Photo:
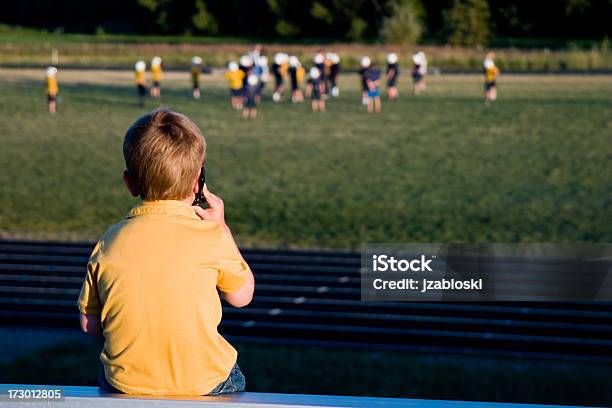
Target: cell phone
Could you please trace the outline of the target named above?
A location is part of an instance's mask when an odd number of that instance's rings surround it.
[[[198,179],[198,191],[196,195],[195,199],[192,205],[200,205],[205,204],[207,203],[203,193],[203,190],[206,179],[205,178],[205,168],[204,164],[201,168],[201,170],[200,175]]]

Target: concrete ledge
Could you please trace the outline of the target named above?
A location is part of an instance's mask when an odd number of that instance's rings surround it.
[[[342,407],[362,407],[367,408],[390,407],[430,408],[523,408],[556,407],[561,406],[524,404],[498,403],[391,398],[387,398],[290,394],[256,393],[247,392],[214,397],[167,397],[122,395],[103,393],[96,387],[63,386],[23,385],[0,384],[0,406],[14,406],[18,408],[47,406],[47,400],[32,402],[22,401],[14,402],[8,400],[8,389],[48,389],[52,388],[63,389],[65,400],[61,402],[57,402],[57,406],[66,407],[160,407],[189,407],[196,406],[242,408],[265,407],[278,408],[321,407],[331,408]],[[56,403],[51,402],[48,406],[54,406]]]

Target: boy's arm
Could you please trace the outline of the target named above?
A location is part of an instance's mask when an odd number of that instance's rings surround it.
[[[101,320],[99,315],[91,315],[80,313],[80,325],[81,329],[85,334],[97,337],[102,337],[102,333]]]
[[[80,325],[81,330],[86,334],[94,336],[102,336],[101,317],[100,318],[101,306],[97,285],[97,276],[99,265],[96,261],[96,258],[101,246],[100,241],[94,249],[91,257],[87,265],[87,271],[79,297],[78,302]]]
[[[247,280],[243,287],[236,291],[228,292],[221,292],[225,300],[231,305],[235,307],[244,307],[252,302],[255,284],[254,277],[252,271],[248,267]],[[238,255],[244,264],[246,264],[236,244],[232,234],[228,226],[224,224],[225,233],[230,237],[235,250]]]
[[[249,275],[247,284],[242,288],[235,292],[229,293],[221,292],[224,299],[231,305],[239,308],[244,307],[251,303],[253,298],[254,288],[254,277],[251,272]]]
[[[249,304],[253,297],[255,282],[252,272],[243,258],[236,244],[229,227],[225,224],[224,217],[224,207],[223,200],[209,191],[205,185],[203,191],[205,197],[210,206],[207,210],[195,205],[194,210],[199,217],[204,220],[211,220],[216,222],[222,226],[225,235],[223,244],[221,247],[223,253],[222,258],[227,258],[228,260],[222,268],[221,272],[224,277],[220,282],[225,283],[218,285],[225,300],[231,305],[237,307],[243,307]],[[234,287],[230,281],[241,281],[246,280],[240,287]]]

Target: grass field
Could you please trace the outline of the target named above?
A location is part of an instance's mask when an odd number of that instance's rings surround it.
[[[253,392],[298,393],[373,396],[438,399],[608,406],[612,401],[612,393],[609,363],[545,360],[527,358],[497,357],[477,355],[359,350],[239,343],[239,364],[247,379],[247,390]],[[10,363],[0,364],[0,383],[72,385],[95,385],[100,368],[99,357],[99,345],[65,344],[20,358]]]
[[[188,73],[170,72],[164,85],[162,104],[190,115],[201,127],[209,143],[207,173],[210,188],[224,197],[228,222],[242,245],[263,246],[356,248],[365,242],[525,242],[612,241],[610,187],[612,155],[612,76],[503,76],[500,82],[500,101],[487,108],[481,101],[481,76],[452,76],[430,77],[427,94],[419,98],[409,95],[408,77],[402,77],[400,101],[384,104],[384,113],[369,117],[360,107],[357,76],[343,75],[341,98],[330,101],[327,115],[313,115],[307,105],[262,103],[259,120],[245,123],[229,106],[225,84],[219,73],[204,77],[203,100],[190,99]],[[57,116],[46,114],[42,70],[0,69],[0,115],[2,146],[0,150],[0,235],[36,238],[95,239],[135,203],[122,185],[122,138],[131,121],[159,104],[150,100],[145,110],[136,107],[131,71],[59,71],[62,100]]]
[[[52,50],[56,49],[59,56],[59,64],[63,66],[90,68],[98,67],[130,69],[138,58],[149,61],[155,55],[162,55],[166,67],[187,68],[192,55],[200,55],[207,66],[224,66],[230,60],[235,60],[253,45],[254,39],[177,36],[150,36],[105,34],[99,35],[52,33],[29,29],[0,25],[0,66],[9,67],[35,66],[50,64]],[[430,68],[451,69],[481,71],[484,50],[474,47],[451,47],[439,45],[400,46],[371,43],[308,43],[298,44],[271,42],[265,44],[269,55],[282,51],[297,55],[304,62],[309,61],[321,46],[340,54],[342,67],[355,69],[359,67],[359,60],[362,55],[369,55],[376,63],[383,64],[387,53],[392,51],[400,54],[400,65],[410,68],[409,56],[418,49],[427,52]],[[552,49],[532,46],[520,48],[512,47],[493,47],[497,56],[497,62],[502,70],[541,71],[561,71],[574,70],[583,71],[612,69],[612,53],[609,39],[600,42],[560,44]]]

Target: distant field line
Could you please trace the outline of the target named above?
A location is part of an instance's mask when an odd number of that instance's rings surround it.
[[[129,69],[101,69],[61,68],[58,76],[60,83],[72,84],[79,83],[125,85],[133,85],[133,71]],[[553,73],[541,74],[513,73],[502,73],[502,80],[509,82],[533,82],[553,80],[563,82],[570,82],[583,80],[592,76],[587,73],[578,73],[559,75]],[[14,82],[19,81],[44,81],[44,68],[31,68],[0,67],[0,81]],[[482,73],[443,73],[436,75],[432,74],[428,76],[429,80],[449,82],[460,81],[482,81]],[[190,79],[188,69],[182,70],[164,70],[164,84],[182,83]],[[218,68],[207,74],[203,74],[203,82],[211,83],[211,78],[214,82],[226,85],[223,77],[224,69]],[[605,82],[612,79],[612,70],[610,73],[594,76],[594,80]],[[355,80],[357,75],[353,72],[343,72],[340,78]],[[403,71],[401,79],[409,79],[408,71]]]

